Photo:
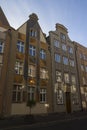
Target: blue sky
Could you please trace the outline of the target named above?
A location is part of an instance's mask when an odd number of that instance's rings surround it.
[[[87,47],[87,11],[87,0],[0,0],[0,5],[2,8],[11,26],[15,28],[16,29],[25,22],[28,18],[28,17],[31,13],[35,13],[37,14],[39,18],[39,22],[42,29],[44,33],[46,33],[48,36],[48,32],[52,30],[55,30],[55,25],[56,23],[60,23],[67,27],[69,34],[70,39],[73,41],[80,42],[78,43],[82,44],[82,45]]]

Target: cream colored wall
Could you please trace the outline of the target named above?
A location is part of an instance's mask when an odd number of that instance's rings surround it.
[[[27,23],[26,23],[22,25],[18,30],[20,33],[26,34],[26,27]]]
[[[26,105],[26,103],[13,103],[12,106],[11,115],[20,115],[21,113],[21,115],[25,114],[29,114],[30,112],[29,106],[28,108]],[[36,106],[31,109],[31,113],[33,114],[37,114],[46,113],[47,111],[44,104],[41,104],[37,103]]]
[[[41,30],[40,31],[40,41],[44,42],[45,44],[46,42],[46,41],[43,34]]]
[[[0,31],[3,32],[7,31],[7,29],[2,27],[0,27]]]

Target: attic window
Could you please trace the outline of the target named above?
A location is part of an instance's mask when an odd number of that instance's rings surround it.
[[[32,37],[36,37],[37,35],[37,31],[33,29],[31,29],[30,32],[30,36]]]

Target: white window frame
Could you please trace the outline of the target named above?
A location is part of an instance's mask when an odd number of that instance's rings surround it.
[[[46,59],[46,51],[43,49],[41,49],[40,52],[40,58],[44,60]]]
[[[19,40],[18,39],[17,46],[18,52],[23,53],[24,53],[24,42],[23,42]]]
[[[36,47],[32,45],[30,45],[29,48],[29,53],[31,56],[35,56],[36,54]]]
[[[47,90],[45,88],[41,88],[43,89],[40,89],[40,103],[46,103],[47,94],[46,96],[47,93]]]
[[[4,42],[1,42],[0,40],[0,53],[3,53],[4,51]]]
[[[32,77],[36,77],[36,67],[33,65],[29,65],[28,70],[28,76]]]
[[[23,62],[17,61],[16,60],[15,69],[16,74],[24,75],[23,74]]]

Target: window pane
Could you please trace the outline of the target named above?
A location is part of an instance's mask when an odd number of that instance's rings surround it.
[[[59,41],[55,39],[54,42],[54,46],[58,48],[60,47]]]
[[[59,54],[55,54],[55,60],[56,62],[60,62],[60,55]]]

